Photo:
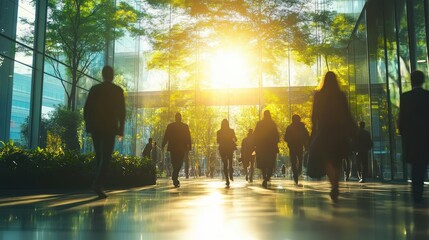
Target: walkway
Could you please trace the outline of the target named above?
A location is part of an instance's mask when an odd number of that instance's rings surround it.
[[[242,179],[236,179],[228,190],[220,179],[201,179],[181,179],[181,188],[172,188],[168,181],[164,179],[158,180],[158,185],[133,189],[108,191],[109,198],[101,200],[95,199],[91,192],[39,192],[19,191],[11,192],[2,191],[0,201],[0,239],[58,239],[62,240],[75,239],[172,239],[217,239],[221,240],[230,239],[352,239],[429,239],[429,206],[413,207],[409,198],[409,186],[398,184],[364,183],[342,183],[340,200],[337,205],[332,204],[328,196],[329,182],[303,181],[303,187],[295,187],[291,180],[273,180],[269,189],[261,188],[259,181],[249,185]],[[429,189],[426,188],[425,198],[429,199]]]

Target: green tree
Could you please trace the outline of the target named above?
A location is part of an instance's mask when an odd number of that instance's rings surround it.
[[[70,111],[64,106],[60,106],[62,105],[56,107],[54,111],[50,113],[46,116],[42,117],[41,125],[41,129],[40,141],[39,146],[43,148],[54,149],[59,148],[63,148],[73,150],[79,150],[81,143],[81,138],[80,138],[83,128],[83,119],[81,111]],[[28,139],[29,123],[28,125],[29,118],[27,118],[25,122],[21,125],[21,134],[25,142]],[[23,143],[27,145],[27,142]]]
[[[322,2],[320,8],[325,10],[318,10],[311,13],[308,22],[310,27],[303,29],[306,33],[306,38],[300,43],[304,45],[300,52],[296,52],[299,61],[309,64],[313,64],[316,59],[321,59],[324,66],[325,71],[333,70],[338,74],[341,79],[347,79],[347,69],[348,67],[346,59],[347,55],[345,50],[350,40],[350,37],[355,27],[356,19],[352,15],[344,13],[339,13],[326,9],[331,9],[332,0]]]
[[[75,150],[79,150],[81,141],[80,137],[83,129],[83,117],[81,111],[72,111],[68,110],[65,106],[58,106],[55,111],[51,113],[51,125],[49,130],[56,135],[60,137],[65,148],[66,149]]]
[[[46,59],[54,69],[54,74],[61,79],[68,79],[67,83],[61,80],[67,96],[66,103],[66,108],[72,111],[76,111],[76,102],[77,90],[80,80],[88,74],[91,66],[104,50],[107,50],[111,42],[122,37],[127,31],[132,35],[143,35],[144,31],[135,27],[135,24],[147,16],[133,8],[132,6],[124,2],[115,3],[115,1],[107,0],[48,0],[49,13],[47,25],[46,40],[46,54],[51,57]],[[60,63],[63,59],[67,67],[65,71],[66,78],[63,77],[64,71]]]
[[[186,1],[166,1],[148,1],[157,7],[172,10],[181,11],[182,15],[186,15],[185,21],[176,21],[154,32],[152,36],[155,51],[149,62],[149,68],[165,69],[171,74],[176,74],[181,71],[188,72],[189,80],[202,79],[207,77],[199,64],[218,49],[240,49],[248,53],[248,57],[252,62],[252,75],[263,76],[261,74],[276,75],[281,62],[287,55],[287,49],[295,49],[298,53],[307,47],[304,41],[308,34],[308,13],[311,9],[307,1],[301,0],[275,1],[263,1],[259,0],[245,1],[200,1],[196,0]]]
[[[40,124],[40,128],[39,145],[40,147],[45,148],[47,145],[47,137],[48,139],[47,132],[47,128],[48,130],[52,122],[46,116],[42,116]],[[24,146],[29,146],[29,141],[28,143],[29,137],[29,124],[30,118],[31,117],[27,116],[24,122],[20,125],[21,141],[18,143],[23,145]]]
[[[213,164],[212,162],[215,158],[217,152],[216,133],[219,129],[221,120],[219,115],[215,108],[206,106],[196,105],[198,106],[191,106],[186,109],[184,113],[188,116],[193,146],[193,149],[191,157],[191,164],[196,170],[202,164],[201,160],[204,156],[208,167]]]

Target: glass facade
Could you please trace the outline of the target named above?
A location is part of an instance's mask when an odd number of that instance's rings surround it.
[[[61,19],[64,5],[47,6],[47,1],[3,0],[0,4],[0,141],[12,140],[17,144],[30,148],[56,146],[55,139],[62,134],[51,129],[60,106],[80,114],[89,88],[101,81],[100,70],[104,64],[114,65],[116,75],[115,82],[124,87],[127,97],[127,123],[123,142],[115,146],[123,154],[139,155],[150,136],[160,144],[166,124],[172,120],[175,111],[181,111],[196,137],[195,147],[190,157],[198,164],[208,166],[216,153],[215,133],[224,117],[229,119],[240,140],[259,118],[262,109],[269,109],[274,112],[280,131],[284,131],[293,113],[299,114],[310,129],[310,117],[311,99],[314,89],[326,68],[321,55],[313,65],[303,63],[289,38],[283,39],[282,51],[276,53],[271,46],[278,43],[272,39],[254,39],[252,49],[241,42],[247,36],[242,32],[239,39],[229,39],[227,34],[216,37],[216,41],[206,41],[213,29],[206,26],[200,15],[184,13],[184,9],[174,5],[161,7],[151,6],[143,1],[126,1],[135,10],[157,16],[149,21],[139,19],[132,24],[135,29],[153,30],[149,26],[157,26],[156,37],[167,36],[177,42],[158,42],[154,45],[154,39],[131,31],[115,31],[107,28],[99,44],[87,49],[79,64],[73,61],[73,51],[66,50],[72,43],[58,41],[65,37],[57,33],[64,33]],[[328,8],[325,1],[313,1],[306,6],[316,12],[331,9],[352,19],[354,27],[346,49],[346,73],[340,77],[345,80],[343,87],[347,89],[351,108],[357,121],[364,121],[371,132],[374,142],[374,147],[371,153],[371,170],[373,176],[388,180],[409,178],[408,169],[401,161],[401,141],[396,125],[400,94],[411,89],[409,77],[412,71],[418,69],[428,74],[428,3],[424,0],[334,0]],[[79,128],[78,135],[74,140],[81,151],[86,152],[93,150],[90,137]],[[262,70],[262,65],[270,64],[267,57],[277,58],[276,66]],[[231,63],[246,66],[237,72],[230,68]],[[176,50],[186,43],[189,51],[184,53]],[[236,24],[245,20],[237,18],[228,20]],[[79,41],[94,44],[90,40],[81,36]],[[318,37],[323,37],[325,33],[318,28]],[[72,146],[70,142],[63,141],[61,146]],[[259,9],[256,3],[249,11],[255,11]],[[111,38],[111,31],[121,37]],[[341,68],[343,64],[335,63],[334,68]],[[249,115],[248,119],[242,120],[242,115]],[[53,39],[61,44],[52,44]],[[231,71],[226,76],[223,71]],[[102,25],[109,25],[107,20]]]
[[[410,73],[415,70],[422,70],[427,76],[427,40],[425,19],[427,18],[427,1],[414,1],[396,0],[394,1],[367,1],[355,27],[348,49],[349,78],[352,108],[357,119],[365,121],[370,128],[374,142],[374,147],[372,153],[372,175],[391,180],[409,178],[409,171],[401,158],[401,140],[397,128],[397,122],[399,110],[400,93],[411,90],[410,79]]]

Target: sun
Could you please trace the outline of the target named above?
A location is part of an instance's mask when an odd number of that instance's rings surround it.
[[[221,50],[214,53],[210,59],[209,68],[210,72],[209,76],[210,80],[210,88],[241,88],[245,87],[249,81],[250,77],[250,70],[248,61],[246,59],[244,54],[238,51],[225,51]]]

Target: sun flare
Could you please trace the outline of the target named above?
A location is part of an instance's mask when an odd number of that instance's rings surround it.
[[[209,67],[210,67],[210,88],[241,88],[246,86],[250,78],[249,63],[243,54],[237,51],[217,51],[211,59]]]

